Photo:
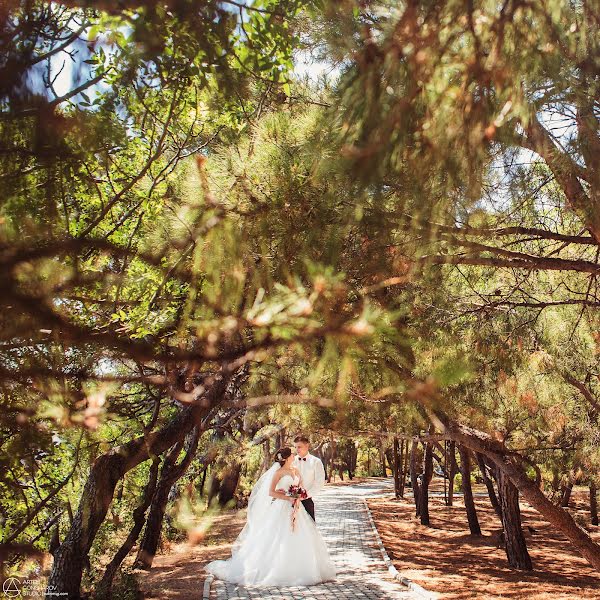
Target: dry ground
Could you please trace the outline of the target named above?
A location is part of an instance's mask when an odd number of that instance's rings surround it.
[[[516,572],[508,569],[505,550],[497,547],[500,524],[487,498],[480,497],[475,500],[483,533],[481,538],[470,537],[462,498],[455,499],[455,507],[446,507],[443,498],[432,498],[430,504],[431,527],[423,527],[414,516],[414,506],[411,501],[398,501],[388,496],[368,501],[382,540],[394,564],[399,571],[432,592],[438,592],[443,599],[454,600],[473,598],[492,600],[503,598],[535,600],[600,599],[600,575],[572,549],[566,538],[556,532],[528,505],[521,504],[524,525],[533,526],[537,532],[530,534],[527,527],[527,542],[535,571],[531,573]],[[575,500],[580,513],[584,515],[583,495],[577,494]],[[598,527],[591,527],[592,535],[600,542]]]
[[[156,556],[152,568],[149,572],[136,571],[144,599],[177,600],[197,600],[202,597],[202,590],[205,577],[203,566],[212,560],[230,557],[231,544],[243,527],[246,511],[225,511],[215,519],[205,538],[197,546],[189,543],[169,544],[162,549],[162,553]]]

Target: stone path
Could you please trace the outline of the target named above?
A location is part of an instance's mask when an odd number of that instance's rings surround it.
[[[367,513],[364,498],[390,491],[391,481],[367,481],[352,485],[327,487],[315,500],[316,507],[317,525],[325,539],[335,564],[338,575],[335,581],[308,587],[270,588],[244,587],[210,578],[205,583],[204,597],[213,600],[258,599],[278,600],[416,600],[420,597],[406,588],[389,574]]]

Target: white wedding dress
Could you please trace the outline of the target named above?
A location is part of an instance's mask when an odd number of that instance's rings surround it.
[[[217,560],[206,565],[205,570],[222,580],[244,585],[267,586],[307,586],[335,579],[336,573],[326,545],[314,522],[301,503],[298,508],[294,530],[291,523],[292,503],[286,500],[273,498],[269,495],[270,483],[280,464],[276,463],[258,480],[249,499],[247,522],[233,545],[231,558],[227,560]],[[286,474],[277,483],[276,490],[286,491],[291,484],[298,485],[300,479]]]

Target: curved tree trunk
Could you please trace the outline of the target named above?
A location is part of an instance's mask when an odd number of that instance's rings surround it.
[[[183,409],[159,430],[136,438],[98,457],[93,463],[81,497],[79,506],[68,534],[55,554],[52,570],[47,583],[49,592],[55,594],[59,593],[69,600],[79,600],[82,574],[89,550],[110,506],[117,482],[124,474],[152,456],[161,454],[184,436],[203,419],[224,394],[228,383],[228,378],[219,374],[214,377],[214,382],[205,393],[202,403],[198,402]],[[48,594],[48,598],[56,597]]]
[[[470,478],[471,470],[469,452],[468,448],[459,444],[460,466],[464,503],[469,525],[470,531],[472,535],[481,535],[481,531],[474,502]]]
[[[168,501],[169,493],[172,486],[171,476],[177,459],[182,448],[182,444],[180,441],[166,456],[162,466],[160,478],[156,487],[156,490],[152,498],[149,513],[145,523],[144,534],[138,550],[134,564],[134,568],[143,569],[150,569],[157,550],[163,523],[163,519]]]
[[[588,533],[576,523],[569,513],[549,500],[541,490],[538,484],[529,478],[524,468],[522,459],[515,452],[509,452],[504,445],[484,432],[460,424],[450,419],[440,411],[428,411],[436,427],[456,441],[469,447],[474,451],[482,453],[494,463],[510,479],[524,499],[548,521],[565,535],[581,555],[585,557],[594,568],[600,571],[600,546],[591,539]]]
[[[501,506],[500,510],[505,540],[505,548],[509,564],[512,568],[529,571],[533,569],[522,528],[519,501],[519,494],[517,489],[510,480],[510,478],[500,470],[498,470],[498,483]]]
[[[178,480],[185,474],[196,454],[200,435],[199,427],[196,427],[185,440],[186,454],[180,463],[176,462],[184,444],[183,440],[175,445],[164,460],[160,478],[157,485],[150,507],[143,538],[138,551],[134,565],[136,568],[149,569],[152,565],[160,539],[164,517],[169,497],[169,493]]]
[[[487,466],[484,458],[481,453],[475,453],[478,465],[481,472],[484,483],[487,489],[489,498],[493,508],[499,517],[502,518],[502,513],[498,499],[496,495],[493,482],[489,475]]]
[[[159,459],[155,455],[150,471],[147,483],[145,487],[142,499],[140,503],[133,512],[133,526],[127,538],[106,568],[101,580],[96,587],[95,594],[95,598],[103,598],[110,599],[114,577],[119,567],[134,545],[137,540],[144,525],[146,512],[152,500],[156,487],[158,475]]]
[[[561,499],[560,506],[564,508],[569,507],[571,497],[574,484],[573,480],[569,478],[569,480],[565,486],[563,492]]]

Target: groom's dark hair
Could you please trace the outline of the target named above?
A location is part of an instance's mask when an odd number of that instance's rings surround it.
[[[300,442],[306,443],[309,444],[309,438],[303,435],[299,435],[295,437],[294,441],[295,443]]]

